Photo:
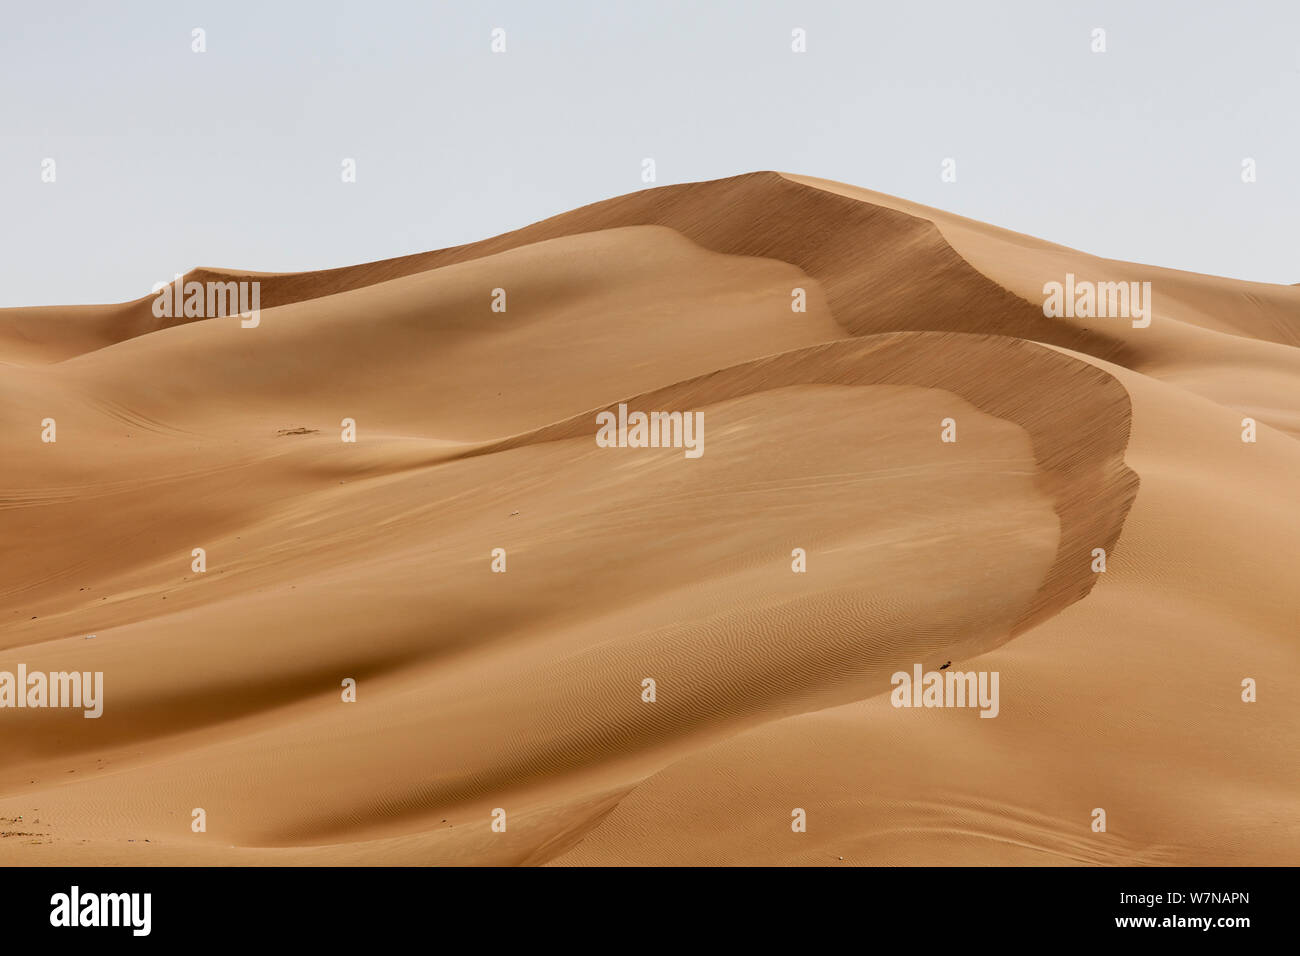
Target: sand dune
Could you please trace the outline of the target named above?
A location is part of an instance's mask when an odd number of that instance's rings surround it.
[[[1300,616],[1300,291],[1107,260],[858,188],[774,172],[620,196],[469,246],[321,272],[282,274],[194,269],[187,280],[260,282],[261,317],[157,317],[151,295],[122,305],[0,310],[0,517],[0,671],[104,673],[103,716],[56,708],[0,708],[0,862],[12,864],[1293,864],[1300,854],[1300,704],[1293,692]],[[891,674],[948,663],[958,672],[998,672],[1001,696],[994,720],[969,707],[894,707]],[[1045,316],[1042,287],[1068,273],[1097,282],[1151,282],[1151,322]],[[601,447],[597,414],[627,409],[703,415],[702,449]]]

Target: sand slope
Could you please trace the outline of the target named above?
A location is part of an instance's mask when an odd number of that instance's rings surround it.
[[[1289,691],[1299,663],[1300,291],[1109,261],[853,187],[771,172],[620,196],[478,244],[324,272],[285,275],[197,269],[189,277],[261,281],[261,326],[241,329],[238,318],[156,319],[149,297],[115,306],[0,310],[0,517],[0,669],[103,671],[104,717],[51,709],[0,709],[0,863],[891,864],[1296,863],[1300,851],[1300,701]],[[1044,317],[1041,286],[1069,271],[1086,278],[1153,282],[1153,324]],[[890,706],[891,672],[943,664],[1001,674],[1000,714]],[[596,413],[618,407],[704,413],[704,453],[597,446]],[[1259,419],[1257,442],[1241,442],[1244,416]],[[57,420],[57,443],[41,442],[42,419]],[[341,702],[342,679],[357,680],[357,703]],[[791,831],[792,809],[807,811],[808,832]],[[1258,702],[1240,700],[1246,677],[1258,681]],[[207,832],[191,832],[192,809],[206,810]],[[506,550],[507,572],[492,573],[492,549]],[[192,548],[206,549],[207,571],[192,571]],[[343,419],[356,421],[357,442],[340,441]],[[1090,829],[1096,807],[1109,815],[1105,834]],[[1093,548],[1108,552],[1106,573],[1093,572]],[[939,440],[944,419],[956,422],[957,442]]]

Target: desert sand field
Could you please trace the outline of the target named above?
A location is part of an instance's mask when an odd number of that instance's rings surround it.
[[[157,316],[153,294],[120,305],[0,309],[0,671],[103,673],[102,714],[40,706],[0,708],[0,863],[12,865],[1143,865],[1297,864],[1300,843],[1300,288],[1238,281],[1101,258],[852,186],[772,171],[630,193],[468,246],[326,271],[290,274],[194,269],[187,282],[259,282],[261,318]],[[999,674],[994,719],[971,707],[895,707],[891,674],[950,669]],[[620,407],[701,415],[701,452],[600,445],[597,415]],[[1069,276],[1097,283],[1150,283],[1149,318],[1044,315],[1044,285]]]

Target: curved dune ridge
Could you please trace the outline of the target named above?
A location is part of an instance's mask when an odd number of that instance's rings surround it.
[[[618,196],[476,244],[339,269],[292,274],[195,269],[187,280],[260,282],[261,324],[243,329],[238,317],[156,317],[151,296],[122,305],[0,310],[0,510],[10,548],[0,549],[0,670],[103,672],[104,715],[88,721],[78,709],[0,708],[0,862],[24,864],[1294,864],[1300,845],[1300,703],[1294,694],[1300,527],[1300,291],[1106,260],[852,186],[769,172]],[[1042,287],[1069,274],[1096,282],[1151,281],[1151,322],[1044,316]],[[894,707],[891,674],[950,667],[1000,675],[996,717],[972,707]],[[601,446],[597,416],[620,408],[703,416],[702,450]]]
[[[627,400],[628,407],[684,412],[757,391],[801,385],[912,385],[946,390],[987,413],[1013,422],[1025,430],[1032,442],[1040,481],[1053,500],[1060,526],[1057,557],[1031,604],[1017,621],[1017,630],[1042,620],[1087,595],[1097,578],[1090,568],[1092,548],[1113,549],[1137,490],[1138,478],[1122,461],[1128,437],[1130,408],[1127,392],[1113,377],[1093,366],[1026,341],[949,333],[893,333],[809,348],[732,367]],[[492,453],[522,445],[584,436],[590,431],[593,412],[475,449],[467,454]],[[1004,377],[1015,379],[1018,388],[1007,389]]]

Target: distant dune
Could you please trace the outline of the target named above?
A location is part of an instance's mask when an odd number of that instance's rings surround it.
[[[261,318],[159,315],[153,294],[121,305],[0,309],[0,672],[103,672],[103,716],[72,708],[0,707],[0,864],[689,864],[860,865],[1295,864],[1300,842],[1300,287],[1250,283],[1104,259],[853,186],[765,172],[624,195],[471,245],[321,272],[282,274],[195,268],[184,281],[259,283]],[[895,707],[892,674],[949,667],[1001,676],[996,718],[969,707]],[[702,415],[702,450],[601,446],[597,414],[621,409]],[[1046,316],[1044,285],[1149,283],[1149,324],[1122,315]]]

